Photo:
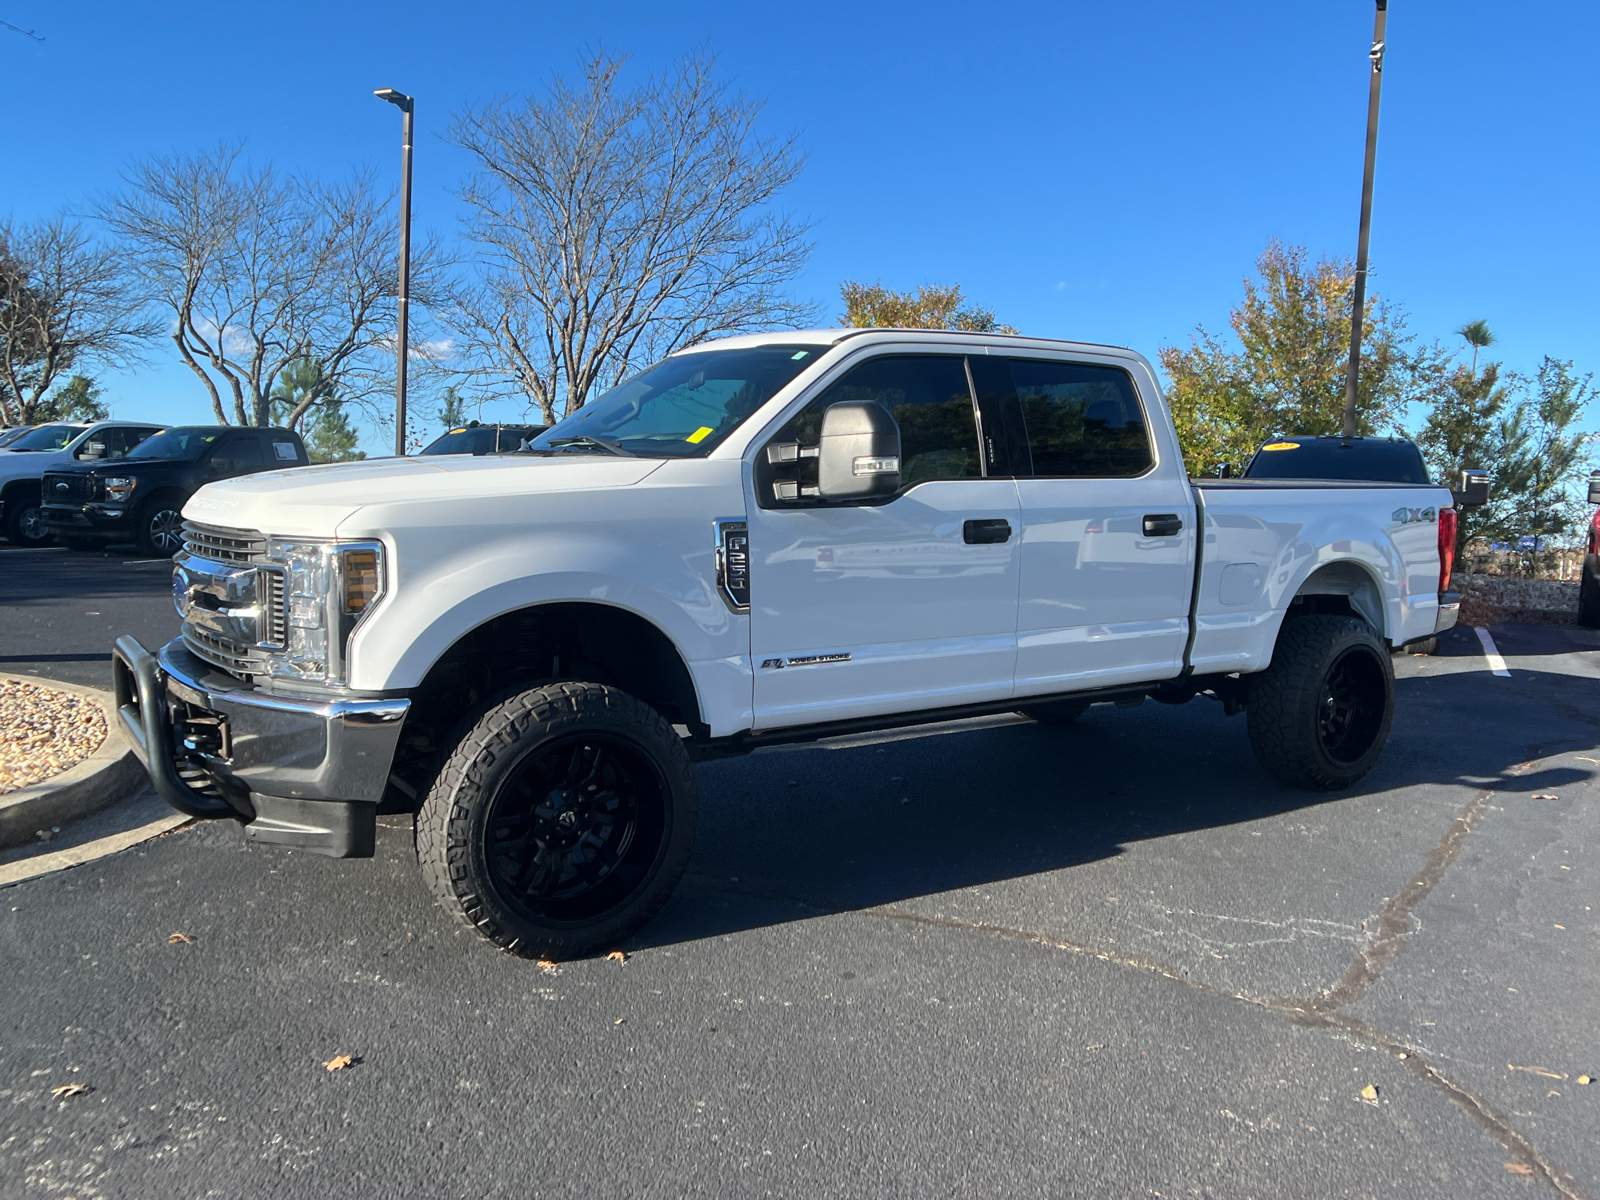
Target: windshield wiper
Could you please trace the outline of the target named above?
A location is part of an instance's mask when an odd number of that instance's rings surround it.
[[[623,447],[620,442],[608,439],[602,439],[586,435],[575,436],[553,439],[546,444],[552,447],[557,447],[582,444],[595,445],[612,454],[627,457],[638,457],[637,455]]]

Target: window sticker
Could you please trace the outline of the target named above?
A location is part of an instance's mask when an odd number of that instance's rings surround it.
[[[697,444],[714,432],[712,427],[702,426],[686,437],[686,441],[692,444]]]
[[[1291,450],[1299,448],[1299,444],[1292,442],[1278,442],[1266,444],[1262,448],[1263,451],[1272,451]]]
[[[273,446],[276,458],[283,461],[296,462],[299,457],[294,443],[274,442]]]

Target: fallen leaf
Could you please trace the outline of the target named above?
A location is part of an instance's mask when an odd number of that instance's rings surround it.
[[[1508,1162],[1504,1164],[1506,1170],[1511,1173],[1518,1175],[1533,1175],[1533,1169],[1530,1165],[1513,1162]]]
[[[1557,1090],[1551,1089],[1547,1091],[1547,1098],[1552,1097],[1560,1096],[1562,1094]]]
[[[1537,800],[1558,800],[1559,796],[1555,794],[1541,793],[1534,793],[1531,798]]]
[[[1363,1102],[1374,1105],[1378,1104],[1378,1091],[1376,1087],[1370,1083],[1361,1089],[1360,1095]]]
[[[1565,930],[1566,928],[1565,926],[1557,923],[1553,923],[1555,929]]]
[[[542,958],[537,961],[536,965],[547,973],[555,973],[558,969],[558,964],[553,960],[546,958]]]
[[[192,944],[194,939],[181,932],[173,932],[167,940],[169,944]]]
[[[351,1067],[354,1061],[353,1056],[346,1054],[340,1054],[322,1064],[327,1071],[331,1072]]]
[[[1401,1060],[1405,1060],[1409,1057],[1408,1053],[1403,1051],[1397,1053],[1397,1058]]]
[[[52,1097],[63,1098],[86,1094],[91,1090],[89,1086],[81,1083],[68,1083],[51,1089]]]
[[[619,1026],[625,1023],[625,1018],[619,1018],[614,1021],[614,1026]]]
[[[1577,1082],[1581,1085],[1589,1085],[1592,1081],[1592,1077],[1586,1074],[1578,1075]]]
[[[1508,1063],[1507,1070],[1526,1072],[1557,1080],[1564,1080],[1568,1078],[1566,1074],[1554,1072],[1539,1066],[1521,1066]]]
[[[623,950],[613,950],[606,956],[608,961],[623,962],[627,961],[628,956]]]

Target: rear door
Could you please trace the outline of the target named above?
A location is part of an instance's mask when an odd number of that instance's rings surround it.
[[[1180,669],[1187,637],[1193,558],[1191,499],[1182,464],[1159,464],[1147,412],[1161,410],[1143,403],[1131,373],[1114,363],[1020,356],[1007,359],[1026,437],[1026,452],[1017,454],[1018,489],[1023,521],[1018,629],[1017,694],[1028,695],[1174,677]]]
[[[1014,479],[989,477],[964,355],[879,353],[850,366],[760,448],[754,476],[755,504],[749,508],[750,608],[756,728],[770,728],[1006,698],[1011,693],[1015,656],[1019,513]],[[766,448],[774,442],[817,446],[823,410],[844,400],[876,400],[896,418],[902,434],[902,488],[886,502],[826,503],[812,499],[780,500],[777,477],[791,468],[769,464]]]

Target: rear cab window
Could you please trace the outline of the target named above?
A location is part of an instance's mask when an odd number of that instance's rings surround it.
[[[1405,440],[1382,438],[1356,438],[1347,445],[1338,437],[1294,437],[1266,443],[1257,451],[1244,473],[1244,478],[1389,482],[1425,486],[1430,483],[1426,467],[1415,444]]]

